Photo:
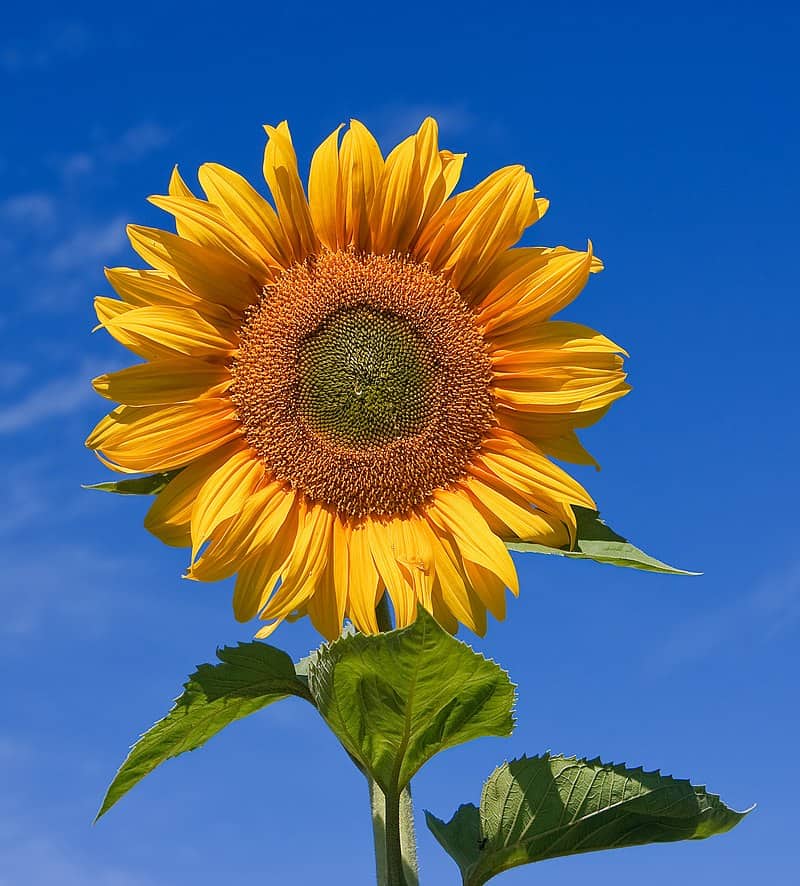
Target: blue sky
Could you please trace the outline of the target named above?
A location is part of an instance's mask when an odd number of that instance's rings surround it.
[[[189,177],[202,161],[219,161],[258,179],[264,124],[289,118],[302,163],[336,124],[355,115],[374,128],[385,148],[434,113],[447,148],[468,151],[467,185],[505,163],[524,162],[553,205],[525,242],[582,247],[590,236],[606,265],[568,315],[605,331],[629,350],[633,392],[584,438],[604,470],[578,469],[612,524],[657,556],[706,573],[700,578],[668,578],[540,557],[521,558],[522,596],[475,647],[502,662],[520,686],[518,727],[512,739],[480,741],[436,758],[416,779],[417,805],[447,819],[460,802],[477,801],[483,778],[503,759],[547,749],[645,765],[706,783],[735,807],[760,806],[734,833],[713,840],[583,856],[505,874],[498,882],[523,884],[544,877],[551,886],[599,882],[671,884],[682,879],[787,883],[796,879],[797,695],[800,559],[797,549],[797,292],[798,14],[789,4],[549,5],[433,3],[259,6],[226,4],[12,4],[0,37],[0,263],[3,279],[0,363],[0,451],[5,469],[0,545],[3,568],[0,666],[6,676],[0,742],[0,885],[197,886],[248,877],[276,883],[369,883],[373,872],[365,788],[332,738],[299,701],[287,701],[233,727],[201,751],[161,767],[94,828],[89,826],[105,786],[133,738],[166,710],[188,672],[222,645],[251,637],[230,612],[230,587],[182,583],[185,553],[162,547],[140,527],[146,502],[81,491],[79,484],[105,478],[82,439],[104,410],[88,379],[127,360],[107,336],[90,336],[92,295],[107,292],[102,266],[137,262],[124,241],[124,222],[164,223],[145,196],[164,192],[173,162]],[[426,831],[419,832],[424,883],[457,883],[456,869]],[[305,623],[281,629],[274,641],[299,657],[319,641]]]

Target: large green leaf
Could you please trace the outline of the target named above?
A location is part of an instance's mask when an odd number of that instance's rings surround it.
[[[126,495],[156,495],[161,492],[172,479],[179,473],[179,469],[171,471],[117,481],[102,482],[97,484],[85,485],[81,488]]]
[[[461,806],[449,824],[426,812],[428,827],[461,869],[464,886],[480,886],[501,872],[520,865],[561,856],[613,848],[688,839],[701,839],[730,830],[746,815],[728,808],[717,796],[687,782],[640,769],[548,754],[540,757],[518,759],[497,768],[484,785],[479,809],[471,804]]]
[[[513,727],[514,688],[505,671],[444,631],[428,613],[420,609],[416,622],[406,628],[372,636],[354,633],[320,649],[317,657],[309,663],[309,687],[320,712],[345,747],[388,796],[395,798],[415,773],[436,752],[481,736],[510,734]]]
[[[281,650],[260,642],[251,642],[223,648],[216,653],[221,663],[200,665],[185,685],[185,689],[168,714],[147,731],[135,744],[109,787],[97,816],[98,819],[135,785],[161,763],[182,753],[198,748],[229,724],[257,711],[278,700],[293,695],[312,701],[305,682],[297,676],[291,658]]]
[[[522,542],[506,542],[506,546],[511,550],[523,552],[534,552],[580,559],[588,559],[602,563],[654,572],[681,575],[696,575],[700,573],[691,572],[673,567],[648,555],[610,528],[605,522],[600,519],[599,512],[574,506],[577,523],[577,537],[574,549],[548,547],[544,545]]]

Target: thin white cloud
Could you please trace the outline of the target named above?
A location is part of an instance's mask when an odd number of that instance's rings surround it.
[[[109,865],[82,854],[66,843],[47,836],[21,832],[12,820],[7,831],[8,836],[0,842],[0,855],[2,859],[2,870],[0,874],[0,886],[88,886],[155,886],[156,881],[144,878],[115,866]]]
[[[18,384],[24,380],[31,372],[31,366],[25,363],[18,361],[0,361],[0,391],[10,390],[16,388]]]
[[[166,145],[172,137],[170,131],[153,122],[145,122],[127,130],[114,142],[109,145],[107,152],[107,156],[110,162],[123,163],[133,162]]]
[[[40,633],[50,624],[63,625],[73,622],[78,623],[82,633],[104,634],[118,620],[131,617],[132,613],[140,616],[141,600],[131,592],[131,581],[122,582],[120,576],[136,576],[136,565],[104,554],[80,543],[56,544],[49,543],[44,551],[5,544],[0,551],[5,566],[0,596],[4,614],[0,627],[0,637],[24,639]],[[113,615],[107,603],[112,590],[114,595]]]
[[[46,263],[51,270],[58,272],[72,271],[89,266],[96,271],[98,267],[120,252],[126,246],[125,218],[120,215],[106,222],[92,223],[77,227],[64,239],[53,246],[46,257]]]
[[[416,130],[427,116],[435,117],[439,125],[443,146],[455,151],[464,150],[461,146],[448,143],[452,138],[466,133],[475,125],[476,119],[474,115],[465,104],[457,103],[446,105],[426,105],[421,103],[391,105],[384,107],[370,115],[370,119],[362,121],[373,130],[384,149],[389,149]]]
[[[0,405],[0,436],[13,434],[58,417],[70,414],[81,408],[95,396],[90,385],[90,370],[84,366],[76,375],[65,378],[56,378],[31,391],[15,402]]]
[[[649,662],[650,667],[657,671],[666,671],[701,660],[719,651],[722,647],[758,645],[769,642],[794,629],[800,621],[800,560],[768,575],[749,593],[735,597],[725,606],[701,613],[670,631]]]
[[[91,34],[85,26],[77,22],[49,23],[39,34],[28,39],[13,43],[7,43],[0,48],[0,67],[10,74],[17,75],[40,71],[45,71],[62,64],[76,60],[85,54],[91,46]]]
[[[53,196],[45,193],[32,192],[19,194],[0,202],[0,221],[13,225],[21,225],[27,227],[36,227],[50,225],[55,221],[57,213],[56,201]]]
[[[65,179],[70,180],[83,176],[92,172],[96,165],[96,160],[90,152],[86,151],[82,151],[69,155],[58,163],[62,174]]]
[[[172,138],[172,131],[153,121],[144,121],[115,134],[104,133],[96,136],[93,143],[72,154],[57,158],[53,162],[67,185],[91,174],[109,173],[116,168],[137,162],[168,144]]]

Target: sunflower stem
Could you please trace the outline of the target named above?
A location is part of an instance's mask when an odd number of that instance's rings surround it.
[[[385,632],[393,630],[393,623],[388,600],[388,594],[384,593],[381,598],[376,607],[376,619],[379,632]]]
[[[377,886],[418,886],[419,880],[413,814],[413,808],[410,788],[406,787],[398,796],[387,798],[380,787],[370,778],[369,783],[376,865]]]
[[[410,784],[397,795],[388,798],[377,783],[368,778],[369,786],[378,886],[418,886],[419,880],[412,798]],[[385,632],[394,629],[388,599],[388,595],[384,593],[376,607],[376,619],[379,630]]]

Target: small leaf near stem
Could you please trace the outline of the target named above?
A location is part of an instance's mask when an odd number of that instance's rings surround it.
[[[357,633],[321,647],[315,659],[309,661],[309,689],[320,712],[358,766],[375,782],[385,798],[386,863],[390,883],[397,879],[400,815],[402,793],[421,766],[437,752],[480,736],[509,735],[513,727],[514,688],[505,671],[444,631],[430,615],[420,608],[415,622],[408,627],[372,636]],[[386,612],[379,615],[383,624],[387,624]]]
[[[429,614],[420,608],[416,621],[408,627],[372,636],[357,634],[323,645],[309,669],[309,688],[319,711],[344,746],[388,795],[401,790],[428,759],[440,751],[481,736],[509,736],[513,726],[514,687],[504,670],[446,632]]]

